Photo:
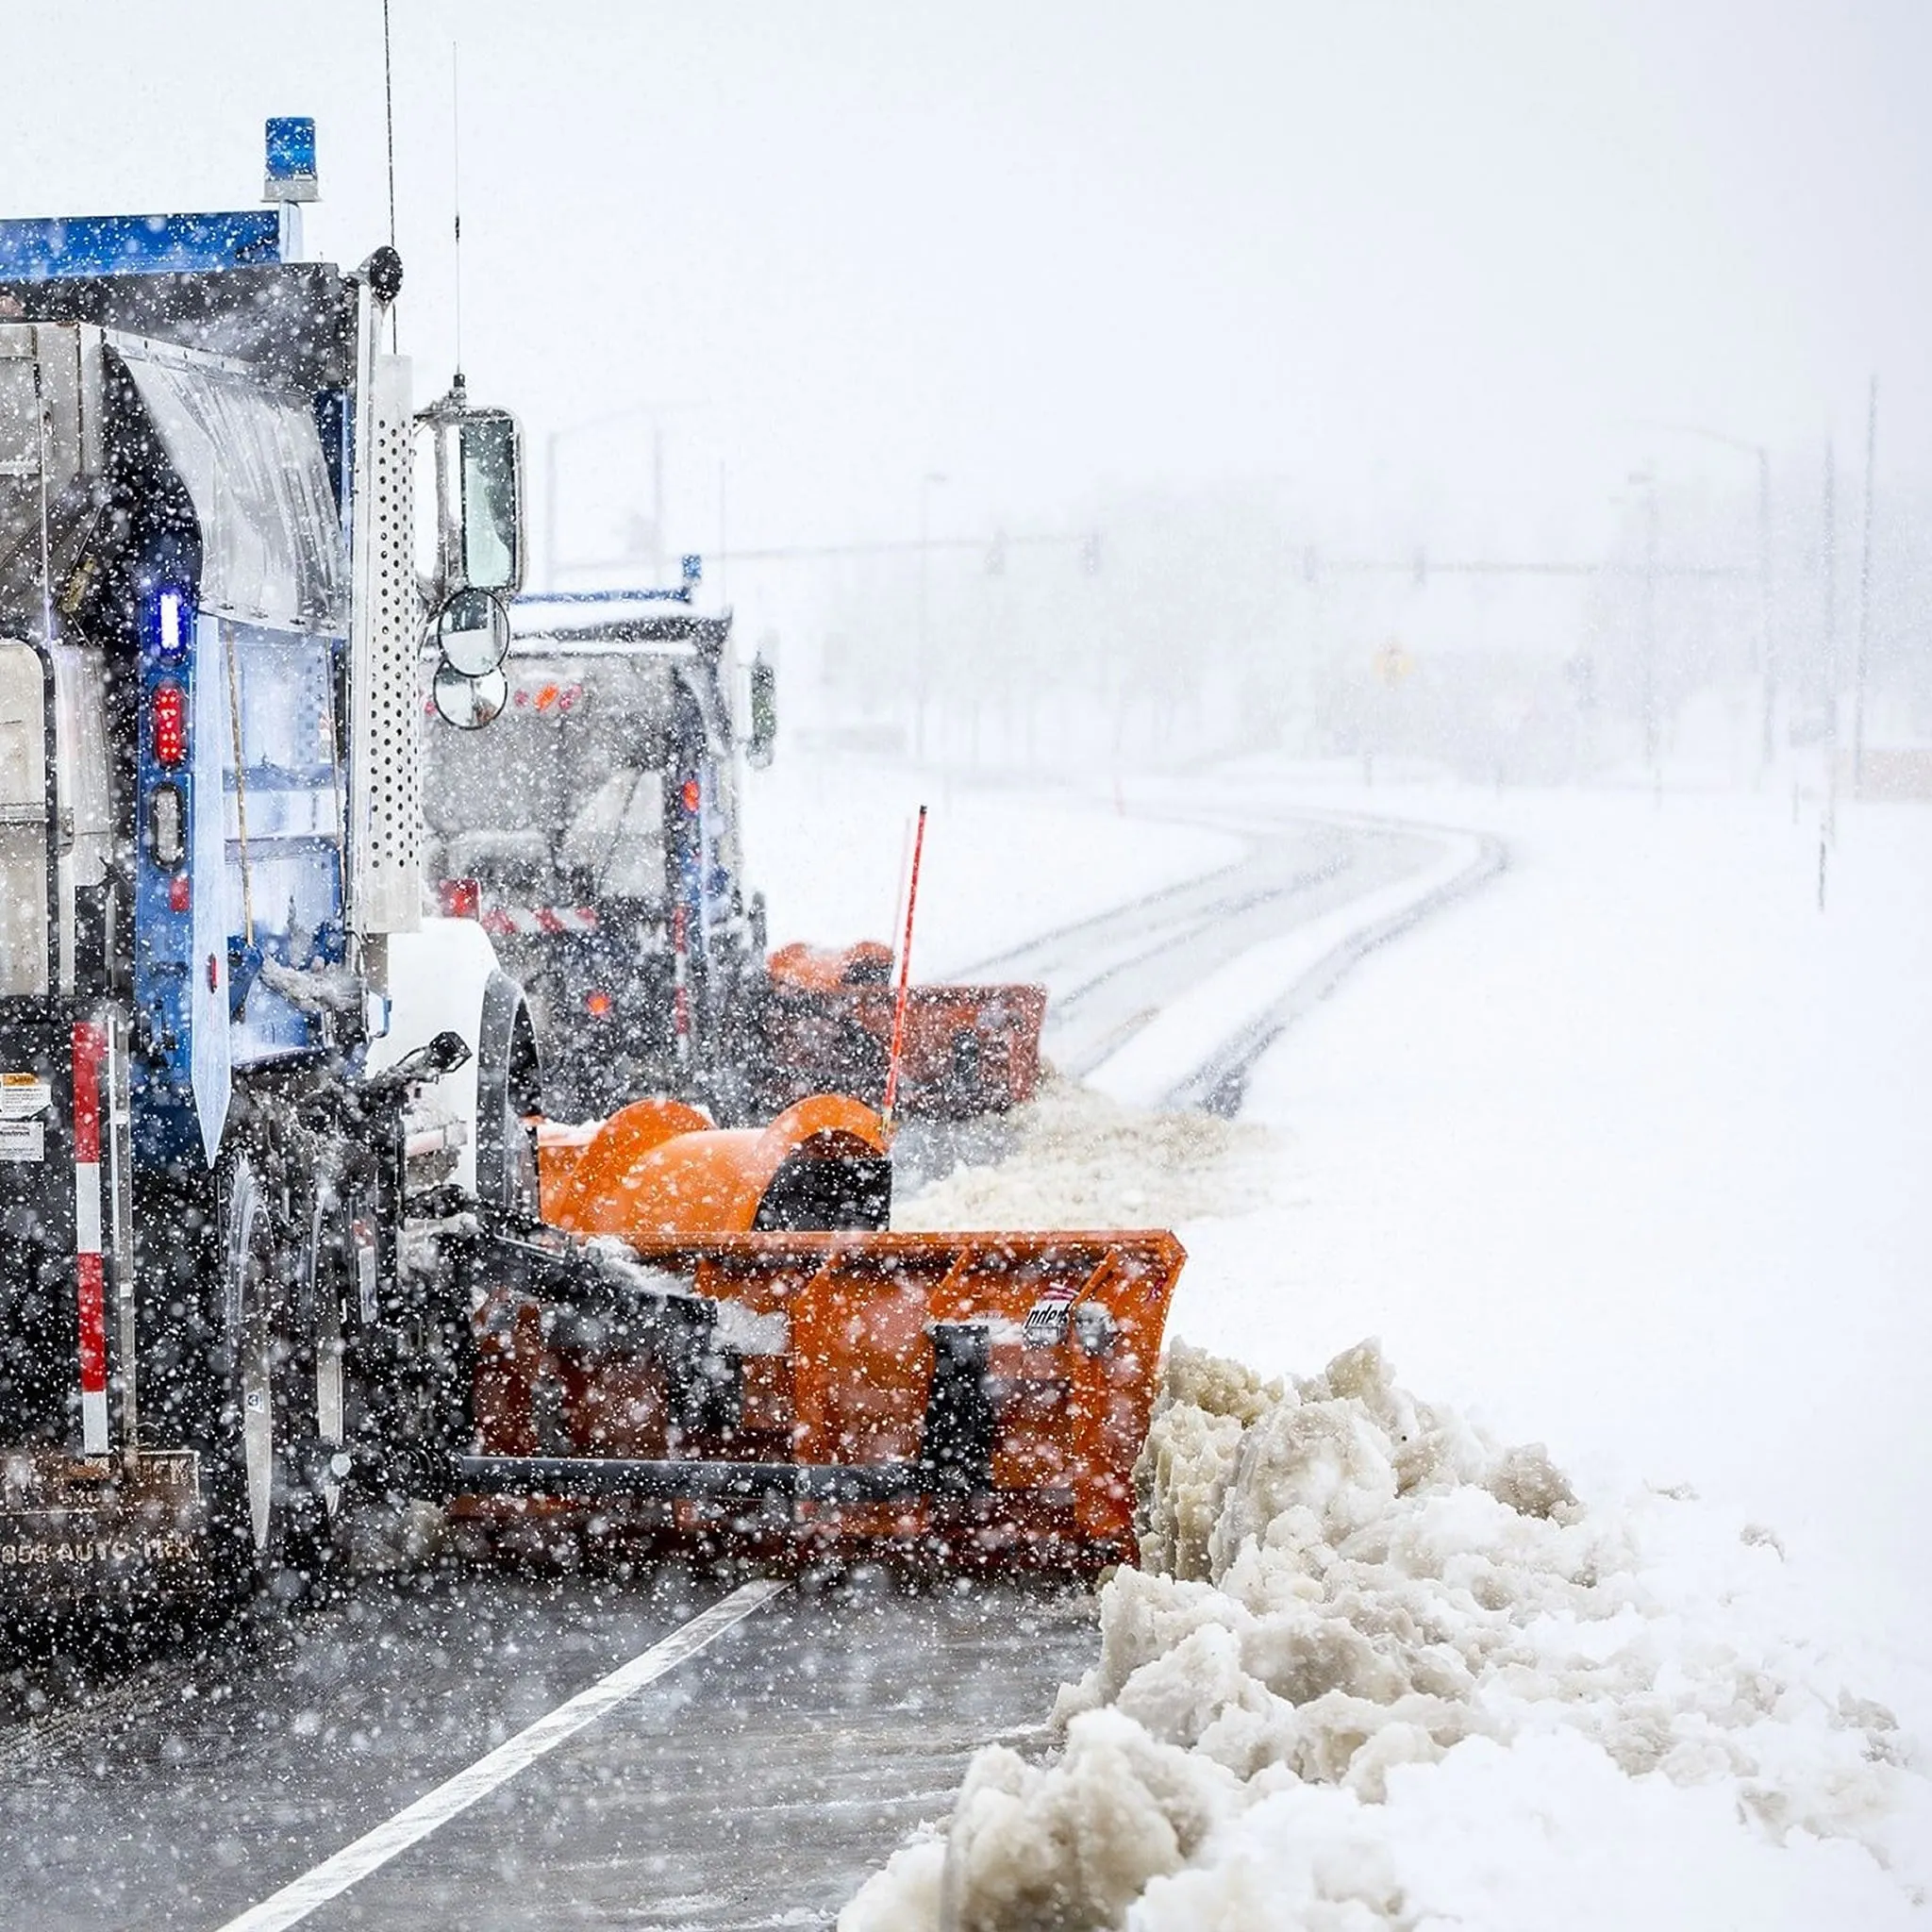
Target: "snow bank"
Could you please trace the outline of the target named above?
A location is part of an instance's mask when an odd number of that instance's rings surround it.
[[[932,1232],[989,1227],[1037,1228],[1174,1224],[1204,1217],[1244,1212],[1272,1197],[1287,1138],[1271,1128],[1231,1123],[1202,1112],[1149,1112],[1123,1106],[1088,1088],[1049,1074],[1034,1100],[1008,1116],[1015,1141],[995,1164],[965,1164],[894,1206],[893,1227]]]
[[[1235,862],[1246,851],[1246,839],[1229,830],[1135,818],[1063,791],[1014,792],[961,784],[904,769],[823,758],[798,759],[782,752],[772,771],[751,775],[745,802],[747,876],[767,894],[773,943],[796,939],[839,946],[866,936],[897,944],[912,822],[921,802],[930,806],[913,954],[915,974],[928,981],[965,972],[1049,932]]]
[[[846,1911],[844,1932],[889,1925],[937,1932],[1124,1926],[1133,1932],[1291,1927],[1689,1928],[1922,1924],[1932,1865],[1932,1790],[1889,1713],[1857,1697],[1815,1646],[1786,1641],[1752,1601],[1782,1560],[1770,1539],[1715,1530],[1711,1512],[1655,1492],[1611,1507],[1581,1503],[1540,1447],[1502,1449],[1457,1414],[1399,1391],[1374,1343],[1361,1343],[1314,1379],[1264,1382],[1247,1370],[1176,1344],[1141,1468],[1144,1569],[1117,1573],[1101,1594],[1101,1661],[1058,1703],[1063,1746],[1045,1767],[994,1746],[974,1759],[946,1835],[907,1847]]]

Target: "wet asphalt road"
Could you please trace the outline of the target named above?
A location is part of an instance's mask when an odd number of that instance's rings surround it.
[[[1038,1745],[1056,1686],[1087,1669],[1096,1651],[1092,1598],[1085,1591],[1004,1584],[912,1588],[874,1572],[799,1584],[302,1923],[322,1932],[351,1926],[730,1928],[823,1926],[921,1819],[942,1819],[972,1752],[986,1740]],[[96,1700],[73,1694],[39,1724],[14,1724],[0,1744],[0,1927],[216,1927],[279,1889],[724,1595],[736,1580],[665,1567],[626,1578],[521,1578],[474,1571],[361,1585],[351,1601],[227,1644],[219,1658],[155,1665]]]
[[[823,1927],[922,1819],[943,1819],[973,1750],[995,1739],[1038,1750],[1055,1690],[1096,1659],[1092,1596],[1004,1582],[917,1589],[863,1572],[831,1583],[802,1581],[301,1923],[321,1932],[346,1926],[726,1928]],[[514,1574],[463,1565],[360,1581],[347,1601],[224,1636],[208,1657],[169,1659],[85,1678],[0,1674],[0,1928],[221,1927],[724,1597],[740,1579],[664,1566],[600,1576]],[[1053,993],[1048,1056],[1077,1076],[1117,1048],[1172,995],[1241,951],[1433,860],[1440,843],[1406,831],[1293,822],[1252,827],[1248,858],[1209,876],[1043,938],[987,971],[1044,979]],[[945,1161],[949,1142],[907,1135],[909,1160]]]

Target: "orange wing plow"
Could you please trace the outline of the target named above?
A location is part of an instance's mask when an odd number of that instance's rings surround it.
[[[760,1020],[768,1095],[776,1105],[827,1089],[857,1095],[875,1106],[883,1101],[897,998],[891,982],[893,956],[888,947],[869,941],[833,952],[796,944],[778,949],[768,960],[768,987]],[[1045,988],[1027,984],[916,984],[908,991],[897,1110],[906,1118],[964,1118],[1008,1109],[1032,1098],[1039,1081],[1041,1035],[1048,1001]]]
[[[481,1243],[473,1301],[482,1308],[474,1377],[476,1453],[457,1458],[469,1514],[593,1504],[607,1524],[752,1550],[903,1556],[948,1565],[1012,1562],[1081,1569],[1134,1559],[1132,1467],[1148,1428],[1162,1332],[1184,1251],[1169,1232],[1029,1234],[756,1233],[591,1247],[548,1233]]]

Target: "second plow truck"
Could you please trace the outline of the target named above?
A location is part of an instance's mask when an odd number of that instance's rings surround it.
[[[765,1543],[1093,1564],[1132,1554],[1130,1482],[1180,1250],[1166,1233],[916,1236],[888,1230],[884,1132],[858,1101],[811,1097],[763,1127],[718,1133],[674,1101],[637,1099],[592,1132],[552,1129],[529,1004],[477,922],[423,917],[420,778],[425,638],[438,654],[431,701],[489,742],[523,553],[520,442],[513,419],[451,393],[416,412],[408,362],[382,349],[403,267],[386,248],[351,272],[301,258],[295,220],[314,183],[312,123],[270,123],[269,207],[229,213],[0,222],[0,1603],[6,1625],[145,1615],[256,1588],[297,1594],[330,1550],[339,1509],[366,1492],[493,1508],[595,1507],[602,1521]],[[433,477],[434,567],[425,589],[410,552],[413,462]]]
[[[708,612],[693,602],[701,567],[693,557],[677,590],[552,593],[515,600],[501,716],[487,734],[430,714],[425,748],[428,871],[443,912],[478,918],[526,991],[559,1109],[600,1117],[640,1091],[677,1095],[733,1124],[760,1118],[827,1087],[882,1103],[897,1009],[891,948],[869,941],[836,950],[791,943],[767,955],[763,897],[745,884],[742,768],[769,763],[776,726],[773,667],[738,658],[728,611]],[[913,985],[906,1002],[895,1101],[900,1116],[955,1118],[1005,1109],[1033,1097],[1046,991],[1034,985]]]

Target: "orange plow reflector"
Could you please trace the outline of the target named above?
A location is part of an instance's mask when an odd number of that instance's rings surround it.
[[[1081,1569],[1135,1557],[1133,1467],[1148,1428],[1165,1318],[1185,1254],[1170,1232],[1028,1234],[776,1233],[631,1241],[625,1263],[659,1300],[649,1323],[607,1309],[598,1320],[565,1319],[510,1292],[485,1299],[474,1405],[482,1452],[469,1466],[497,1490],[568,1505],[594,1496],[600,1521],[751,1547],[914,1556],[943,1563],[1008,1561]],[[703,1313],[711,1340],[695,1370],[689,1341],[660,1346],[667,1310]],[[474,1496],[464,1513],[496,1515],[503,1500]]]

